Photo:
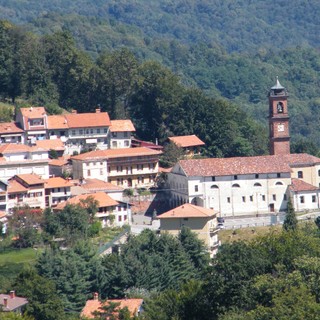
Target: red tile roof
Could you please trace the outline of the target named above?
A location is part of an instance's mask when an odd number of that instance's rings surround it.
[[[211,209],[208,209],[187,203],[168,211],[158,216],[159,219],[176,218],[206,218],[215,216],[216,213]]]
[[[46,150],[51,150],[62,151],[65,149],[64,144],[61,140],[62,139],[46,139],[42,140],[38,140],[35,142],[37,147],[42,148]]]
[[[14,133],[21,133],[25,132],[18,126],[18,123],[14,122],[9,122],[5,123],[0,123],[0,134],[2,135],[9,134],[7,135]]]
[[[37,184],[43,184],[46,182],[37,175],[35,174],[20,174],[15,176],[14,175],[14,179],[18,179],[18,181],[21,180],[28,184],[29,186]]]
[[[68,180],[66,180],[60,177],[53,177],[51,178],[43,180],[45,181],[45,189],[49,189],[62,187],[70,187],[74,185]]]
[[[110,129],[111,132],[132,132],[136,131],[134,126],[131,120],[111,120],[111,124]]]
[[[81,204],[80,200],[84,200],[88,198],[89,197],[93,197],[93,199],[98,201],[99,203],[99,207],[108,207],[115,206],[119,204],[119,202],[111,198],[110,196],[103,192],[98,192],[96,193],[84,194],[73,197],[64,202],[60,202],[54,209],[61,210],[68,204]]]
[[[20,110],[23,116],[30,119],[34,119],[43,118],[46,114],[45,108],[43,107],[31,107],[27,108],[20,108]]]
[[[290,190],[291,190],[295,192],[311,191],[315,191],[319,189],[318,188],[302,180],[296,178],[292,178],[292,183],[290,186]]]
[[[287,155],[272,155],[252,157],[217,158],[200,159],[180,160],[179,163],[187,176],[218,176],[233,175],[252,174],[275,173],[280,173],[291,172],[290,166],[312,165],[320,163],[320,159],[316,157],[306,154],[291,154]]]
[[[169,137],[169,140],[176,144],[177,145],[184,148],[187,147],[198,146],[202,146],[206,144],[195,135],[187,135],[185,136],[181,136]]]
[[[26,298],[22,297],[18,297],[14,295],[13,297],[9,294],[0,294],[0,305],[2,305],[3,311],[9,312],[7,311],[13,311],[27,304],[28,302],[28,300]],[[5,299],[7,299],[7,306],[4,306],[5,303],[4,302]]]
[[[48,129],[67,129],[68,127],[67,119],[66,119],[64,115],[51,115],[47,117],[48,125]]]
[[[83,113],[79,114],[75,113],[71,114],[66,114],[65,117],[67,121],[69,129],[70,128],[76,128],[97,127],[102,127],[100,126],[106,127],[111,125],[110,119],[108,113],[106,112],[102,112],[100,113]]]
[[[8,188],[7,190],[9,194],[12,193],[20,193],[27,192],[28,188],[25,187],[17,181],[15,180],[9,180],[8,183],[9,183]]]
[[[81,160],[85,160],[106,159],[116,158],[127,157],[145,156],[154,155],[159,155],[163,152],[143,147],[139,147],[135,148],[123,148],[117,149],[99,150],[93,151],[75,156],[74,156],[70,159]]]
[[[50,160],[49,165],[50,167],[50,165],[55,166],[63,166],[68,164],[70,159],[70,157],[59,157],[58,159],[54,159]]]
[[[120,192],[124,190],[123,188],[115,185],[111,183],[107,182],[97,179],[86,179],[81,185],[82,188],[93,191],[103,191],[120,191]]]
[[[132,316],[136,315],[140,308],[143,303],[143,299],[112,299],[102,302],[97,299],[96,300],[92,299],[94,300],[87,300],[86,304],[81,313],[81,317],[85,317],[90,319],[95,317],[91,314],[95,311],[103,311],[102,306],[108,305],[109,302],[116,303],[120,303],[119,308],[123,308],[127,307],[131,315]]]
[[[9,144],[4,144],[0,146],[0,154],[13,153],[27,152],[30,151],[31,148],[28,146],[23,144],[7,143]]]

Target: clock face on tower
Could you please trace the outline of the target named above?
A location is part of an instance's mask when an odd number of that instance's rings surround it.
[[[278,124],[278,132],[283,132],[284,130],[284,124]]]

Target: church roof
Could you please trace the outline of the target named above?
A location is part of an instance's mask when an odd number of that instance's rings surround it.
[[[277,76],[276,83],[273,87],[271,87],[272,90],[276,89],[281,90],[281,89],[285,89],[280,83],[278,79],[278,78]]]

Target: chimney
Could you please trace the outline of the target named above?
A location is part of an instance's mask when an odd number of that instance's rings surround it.
[[[100,108],[96,108],[95,111],[96,113],[100,113],[101,111],[101,109]]]
[[[16,298],[15,297],[15,292],[16,291],[12,290],[10,292],[10,299]]]
[[[99,295],[98,294],[96,291],[93,295],[93,300],[98,300]]]
[[[8,298],[3,298],[3,303],[4,307],[7,307],[8,305]]]
[[[72,108],[72,112],[71,110],[72,114],[77,114],[77,110],[73,109]]]

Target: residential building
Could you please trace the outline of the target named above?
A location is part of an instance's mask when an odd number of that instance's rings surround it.
[[[110,132],[109,139],[109,148],[111,149],[126,148],[130,148],[131,146],[131,135],[134,131],[135,133],[135,128],[131,120],[111,120]]]
[[[63,201],[67,201],[71,196],[71,187],[74,185],[68,180],[66,180],[60,177],[52,177],[50,178],[45,180],[45,203],[46,207],[52,207]]]
[[[199,155],[200,153],[200,149],[206,144],[195,135],[186,135],[184,136],[177,136],[169,137],[168,139],[179,147],[183,149],[187,157],[192,157],[195,155]]]
[[[0,123],[0,142],[1,144],[6,143],[24,143],[24,133],[23,129],[20,128],[18,123],[14,122],[8,122],[6,123]]]
[[[64,153],[65,149],[64,143],[60,138],[56,138],[55,140],[51,139],[37,140],[35,141],[35,145],[39,148],[46,150],[50,153],[50,152],[54,151],[56,156],[58,157],[62,157]]]
[[[94,313],[97,312],[101,312],[103,315],[103,308],[104,306],[108,306],[110,302],[113,303],[119,304],[119,306],[115,309],[118,310],[127,307],[131,317],[136,317],[140,315],[143,311],[143,299],[131,299],[127,298],[123,299],[108,299],[104,301],[100,301],[98,297],[98,293],[94,293],[94,298],[90,300],[87,300],[85,305],[81,312],[81,317],[88,318],[86,319],[91,319],[95,318]]]
[[[16,296],[15,291],[11,290],[9,294],[0,294],[0,305],[2,306],[1,311],[4,312],[15,312],[21,314],[24,310],[27,304],[28,304],[28,300],[25,298]]]
[[[73,171],[73,177],[76,179],[86,179],[94,178],[106,181],[125,188],[136,187],[149,187],[153,186],[158,170],[159,157],[161,152],[143,147],[137,148],[129,148],[102,150],[94,151],[72,157]]]
[[[47,132],[47,115],[44,107],[32,107],[28,108],[18,108],[16,116],[16,121],[23,130],[25,137],[25,143],[33,142],[36,140],[45,139]]]
[[[219,229],[217,225],[217,220],[216,213],[212,209],[208,209],[188,203],[182,205],[166,212],[158,216],[157,218],[160,219],[160,233],[169,233],[175,236],[179,234],[183,226],[190,228],[207,247],[211,257],[216,254],[219,244],[218,237],[218,233]]]
[[[49,175],[52,176],[62,176],[60,177],[71,176],[72,174],[72,164],[70,158],[70,156],[62,156],[64,157],[59,157],[56,159],[51,159],[49,162]]]
[[[43,178],[49,178],[48,151],[37,147],[31,147],[27,145],[17,144],[9,143],[11,144],[6,144],[0,145],[0,176],[2,180],[7,180],[15,175],[24,174],[30,174],[32,173],[40,175]]]
[[[14,207],[26,205],[32,208],[38,208],[45,209],[45,195],[44,188],[45,180],[41,179],[38,175],[34,174],[19,174],[21,175],[16,175],[8,180],[8,189],[7,187],[8,199],[6,211],[11,212]]]
[[[101,221],[102,227],[111,226],[111,225],[120,226],[131,223],[131,215],[130,204],[123,202],[117,201],[112,198],[104,192],[97,192],[95,193],[91,193],[80,195],[73,197],[66,201],[58,203],[54,210],[56,211],[63,210],[64,207],[69,204],[80,204],[81,206],[81,201],[87,199],[91,197],[98,202],[98,210],[95,216]]]

